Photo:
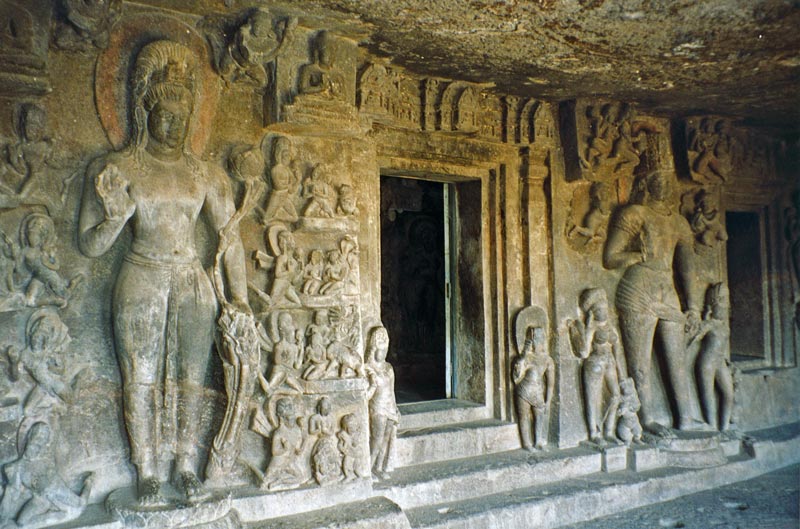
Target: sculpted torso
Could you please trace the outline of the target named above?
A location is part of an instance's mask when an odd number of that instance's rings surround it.
[[[198,169],[193,170],[183,158],[173,162],[164,162],[145,154],[142,166],[137,167],[132,157],[122,156],[111,156],[109,162],[117,166],[121,174],[129,183],[128,193],[135,206],[131,224],[134,236],[131,251],[140,256],[163,262],[191,262],[196,256],[194,232],[196,223],[206,197],[205,190],[209,187],[203,172]]]

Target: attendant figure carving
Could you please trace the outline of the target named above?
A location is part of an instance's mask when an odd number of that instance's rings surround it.
[[[361,461],[361,452],[359,448],[358,438],[361,431],[359,425],[358,418],[353,414],[347,414],[341,418],[341,428],[337,434],[337,446],[342,456],[342,472],[344,475],[344,482],[348,482],[360,477],[364,477],[360,475]]]
[[[334,209],[336,202],[336,192],[327,179],[323,165],[317,164],[312,170],[310,176],[303,182],[303,191],[302,196],[309,200],[304,212],[305,217],[333,218],[334,214]]]
[[[589,210],[583,217],[581,225],[574,225],[568,234],[571,237],[579,236],[584,237],[587,244],[597,241],[602,241],[606,235],[607,224],[611,211],[612,201],[611,190],[607,183],[601,182],[593,182],[589,189],[589,199],[590,203]]]
[[[264,88],[272,81],[272,67],[274,62],[284,48],[291,40],[298,21],[293,17],[276,24],[269,12],[265,9],[259,7],[250,15],[245,23],[237,30],[232,42],[228,46],[228,54],[223,56],[223,60],[220,69],[222,74],[225,78],[245,76]]]
[[[391,454],[396,437],[400,414],[396,404],[394,387],[395,377],[393,368],[386,360],[389,344],[389,336],[384,326],[379,326],[372,329],[369,336],[367,355],[367,361],[364,368],[369,385],[367,392],[369,403],[370,431],[370,452],[372,473],[379,478],[384,479],[388,476]]]
[[[512,375],[515,386],[515,403],[522,447],[527,450],[544,449],[547,444],[547,423],[549,419],[549,410],[553,395],[555,382],[555,369],[553,360],[548,355],[546,333],[543,327],[529,327],[526,331],[525,341],[519,355],[513,365]]]
[[[292,145],[288,138],[282,136],[275,139],[273,145],[272,167],[270,171],[271,191],[263,218],[263,222],[266,226],[276,222],[292,223],[297,221],[299,217],[293,202],[293,198],[297,192],[300,179],[296,171],[292,158]]]
[[[55,225],[50,217],[41,213],[30,213],[22,222],[20,229],[19,244],[15,243],[4,234],[0,233],[4,240],[0,249],[2,253],[13,261],[13,273],[6,276],[6,286],[10,295],[0,303],[0,311],[13,310],[26,306],[30,307],[52,305],[66,307],[71,290],[81,282],[83,276],[77,275],[69,281],[60,276],[60,262],[55,251]]]
[[[94,477],[91,473],[84,477],[81,493],[77,493],[70,489],[60,474],[55,459],[54,447],[56,443],[54,433],[46,423],[36,422],[28,431],[24,447],[18,459],[2,466],[2,476],[5,486],[0,504],[0,519],[4,522],[3,527],[48,527],[59,524],[79,516],[87,504],[91,493]]]
[[[18,141],[6,145],[3,162],[0,166],[0,194],[13,198],[24,199],[29,195],[37,177],[47,166],[53,163],[54,149],[52,139],[45,137],[46,121],[46,113],[40,106],[31,104],[21,105],[17,127]]]
[[[677,425],[680,430],[696,428],[702,423],[691,416],[692,408],[689,396],[690,369],[687,363],[685,351],[685,332],[694,333],[699,326],[699,305],[695,292],[695,281],[693,239],[688,223],[682,216],[673,211],[668,201],[669,190],[665,175],[658,171],[638,176],[633,186],[643,203],[632,203],[623,207],[611,224],[603,255],[603,264],[608,269],[625,269],[617,287],[616,300],[623,346],[627,357],[628,370],[635,382],[642,404],[640,415],[644,428],[657,435],[668,437],[673,435],[669,428],[656,422],[650,379],[654,339],[657,335],[662,344],[670,390],[677,404]],[[683,292],[687,307],[682,309],[674,278]]]
[[[638,416],[641,405],[635,386],[635,381],[631,378],[625,378],[620,382],[621,396],[621,400],[620,405],[617,411],[618,418],[617,427],[617,436],[626,446],[630,446],[632,442],[638,444],[644,443],[642,439],[643,431]]]
[[[718,209],[715,198],[706,189],[701,189],[694,197],[695,206],[690,221],[692,230],[696,235],[697,241],[703,245],[709,247],[716,246],[717,243],[727,241],[728,235],[723,223],[722,216]]]
[[[300,467],[301,457],[304,447],[304,433],[296,414],[293,401],[287,397],[281,397],[276,404],[277,426],[272,435],[271,446],[271,457],[264,475],[261,488],[272,490],[280,490],[289,489],[299,486],[304,480],[304,470]]]
[[[341,456],[337,447],[336,434],[336,419],[331,413],[331,404],[328,397],[322,397],[317,403],[317,412],[309,420],[309,434],[318,438],[311,452],[312,468],[316,482],[321,485],[331,484],[340,480],[342,472],[342,465]]]
[[[699,181],[704,182],[716,183],[727,180],[731,170],[731,160],[734,142],[730,134],[730,124],[728,120],[720,119],[715,121],[711,118],[706,117],[701,120],[699,127],[690,133],[689,144],[689,154],[692,174],[699,176]]]
[[[302,293],[309,295],[317,295],[322,284],[323,274],[325,265],[324,260],[324,255],[321,250],[315,249],[309,253],[309,260],[303,270],[303,277],[304,281],[302,289]]]
[[[704,317],[700,325],[699,333],[692,340],[701,340],[700,352],[697,360],[699,375],[700,399],[706,423],[721,431],[730,430],[734,399],[733,380],[728,356],[730,347],[730,331],[728,324],[730,305],[728,290],[723,283],[716,283],[709,286],[706,295],[706,304]],[[719,406],[717,406],[716,389],[719,393]]]
[[[337,215],[348,217],[352,217],[358,215],[359,211],[357,206],[357,202],[354,189],[349,184],[343,184],[339,186],[338,197],[338,201],[336,211]]]
[[[71,399],[72,389],[65,381],[65,366],[62,358],[71,341],[68,329],[55,312],[49,309],[39,309],[31,315],[26,326],[26,347],[19,351],[10,346],[7,352],[10,363],[10,380],[15,381],[22,379],[26,374],[34,384],[23,401],[23,412],[24,418],[19,428],[22,432],[35,422],[48,422],[52,427],[56,422],[53,418]]]
[[[284,383],[294,391],[302,393],[303,389],[300,380],[300,371],[302,364],[302,350],[298,342],[295,324],[291,315],[287,312],[279,312],[277,316],[277,323],[273,332],[273,363],[270,375],[269,382],[259,373],[259,380],[263,390],[268,395],[273,394]]]
[[[302,305],[294,284],[294,282],[299,272],[300,264],[296,254],[296,245],[294,237],[290,231],[286,230],[282,230],[278,235],[278,244],[280,252],[275,260],[274,277],[272,286],[269,297],[272,304],[279,304],[287,301],[296,305]]]
[[[327,349],[330,342],[331,331],[328,319],[328,311],[324,309],[320,309],[314,312],[314,322],[307,327],[306,334],[310,339],[305,351],[306,359],[308,366],[304,371],[302,377],[307,380],[316,380],[324,377],[328,366],[327,353]]]
[[[132,241],[117,276],[112,306],[115,346],[122,376],[124,417],[131,447],[131,458],[137,470],[139,500],[144,504],[161,504],[161,476],[166,475],[163,456],[172,452],[169,440],[162,439],[161,426],[177,413],[174,477],[177,487],[191,499],[202,497],[202,484],[198,476],[199,417],[203,408],[202,385],[206,377],[214,335],[217,301],[213,287],[198,258],[194,232],[201,213],[217,234],[227,225],[235,211],[231,189],[224,171],[189,154],[187,138],[196,95],[195,85],[196,59],[188,48],[172,41],[160,40],[145,45],[136,57],[131,84],[133,126],[127,148],[94,161],[88,169],[80,216],[79,248],[87,255],[94,258],[108,251],[127,225],[132,229]],[[234,229],[222,259],[233,306],[248,314],[243,248]],[[180,406],[170,410],[164,400],[172,385],[177,387]]]
[[[584,360],[582,368],[586,417],[590,440],[600,445],[605,445],[605,440],[616,441],[615,431],[617,416],[617,408],[620,402],[619,379],[625,376],[623,355],[619,335],[609,319],[609,309],[605,291],[601,287],[584,290],[580,297],[580,307],[585,320],[570,322],[569,330],[573,349]],[[603,406],[603,388],[607,390],[609,396],[607,404]]]

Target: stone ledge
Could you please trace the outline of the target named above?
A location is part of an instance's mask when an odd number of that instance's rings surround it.
[[[401,417],[399,428],[401,433],[405,431],[426,428],[431,428],[491,418],[491,411],[487,406],[457,399],[440,399],[442,400],[429,401],[417,403],[401,404],[399,406]]]
[[[532,453],[522,450],[491,454],[472,458],[433,463],[399,469],[392,473],[390,479],[375,486],[376,492],[386,496],[406,509],[423,505],[462,500],[484,495],[498,493],[522,487],[548,483],[560,480],[599,472],[601,468],[601,452],[583,447],[560,451]]]
[[[403,467],[446,460],[466,458],[507,451],[519,448],[519,438],[516,424],[508,423],[493,419],[482,420],[439,427],[405,431],[399,434],[396,443],[396,451],[393,462],[395,467]]]
[[[724,465],[710,468],[694,469],[661,468],[642,472],[627,471],[612,473],[597,473],[580,478],[575,478],[544,485],[517,488],[510,492],[488,495],[477,498],[410,509],[407,513],[413,527],[431,529],[471,529],[489,527],[502,527],[506,529],[530,529],[532,520],[536,520],[536,527],[553,528],[576,523],[634,508],[677,498],[681,496],[745,480],[800,461],[800,429],[797,424],[753,433],[756,438],[748,451],[756,457],[743,453],[730,457]]]

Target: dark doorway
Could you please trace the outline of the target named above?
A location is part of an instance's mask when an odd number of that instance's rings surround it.
[[[382,175],[381,183],[381,316],[390,336],[389,358],[394,367],[396,376],[395,389],[398,402],[416,402],[449,397],[448,370],[447,284],[448,212],[446,183]]]
[[[762,253],[760,215],[756,212],[726,212],[726,227],[729,237],[727,244],[727,264],[731,306],[730,323],[731,337],[730,341],[732,358],[741,360],[765,357],[763,272],[761,257]]]

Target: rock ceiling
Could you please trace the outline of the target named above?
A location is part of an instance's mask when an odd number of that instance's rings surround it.
[[[301,24],[324,25],[359,40],[374,52],[418,73],[492,83],[506,93],[562,100],[595,95],[634,101],[651,110],[673,114],[718,113],[786,132],[800,132],[800,0],[320,0],[281,0],[260,2],[277,13],[298,15]],[[198,0],[186,2],[180,9],[237,9],[260,4],[251,1],[221,0]],[[167,0],[156,0],[148,3],[173,4]]]

